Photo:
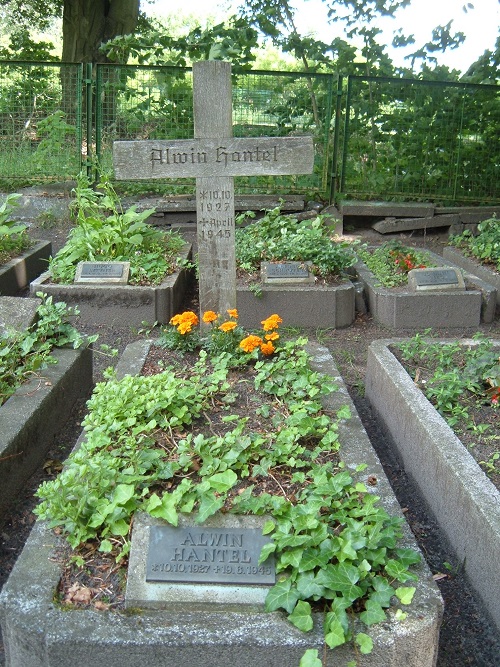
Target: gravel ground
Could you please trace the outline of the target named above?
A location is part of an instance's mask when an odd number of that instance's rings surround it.
[[[371,341],[392,336],[390,331],[377,325],[370,317],[361,314],[352,326],[346,329],[321,331],[313,330],[307,332],[311,338],[317,338],[330,349],[344,379],[372,443],[382,463],[407,519],[432,572],[445,574],[437,582],[445,602],[445,609],[440,638],[438,667],[498,667],[500,663],[500,638],[489,621],[459,567],[451,573],[445,568],[444,563],[457,564],[435,520],[426,508],[425,499],[421,497],[399,464],[388,442],[385,438],[364,396],[364,382],[368,347]],[[31,510],[36,503],[33,494],[41,481],[51,476],[58,461],[64,460],[79,434],[86,405],[80,403],[75,408],[71,419],[47,458],[49,464],[35,474],[28,483],[24,492],[0,525],[0,587],[4,584],[26,540],[34,520]],[[82,327],[85,333],[99,333],[99,343],[110,345],[122,352],[128,343],[145,335],[129,329],[110,330],[106,327]],[[65,224],[58,224],[31,230],[36,237],[53,241],[53,252],[63,244],[69,227]],[[447,240],[444,235],[428,236],[417,235],[404,237],[403,241],[408,244],[427,247],[438,253]],[[104,368],[116,361],[97,352],[94,356],[94,381],[100,381]],[[481,325],[478,330],[500,340],[500,322],[498,318],[492,325]],[[373,242],[375,233],[362,225],[351,231],[354,236]],[[444,337],[470,337],[476,330],[436,331]],[[186,297],[186,309],[196,306],[196,286]],[[4,665],[5,657],[0,642],[0,665]],[[398,331],[398,337],[413,333]]]

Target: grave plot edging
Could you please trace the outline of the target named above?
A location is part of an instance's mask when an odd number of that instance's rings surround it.
[[[353,323],[355,316],[355,287],[350,281],[337,286],[326,286],[318,287],[306,285],[296,285],[292,286],[282,285],[270,286],[262,285],[262,295],[256,296],[247,286],[237,286],[237,304],[239,316],[239,323],[244,327],[260,327],[261,321],[275,313],[280,315],[285,326],[340,328],[349,326]]]
[[[0,295],[5,296],[14,296],[21,290],[27,287],[29,283],[47,269],[48,262],[52,251],[51,243],[47,241],[39,241],[19,257],[13,259],[4,265],[0,266]]]
[[[491,269],[483,265],[475,258],[467,256],[457,248],[449,246],[443,248],[443,258],[453,263],[471,274],[475,275],[482,280],[496,288],[496,310],[500,311],[500,273],[496,273]]]
[[[0,495],[0,516],[14,499],[30,476],[43,461],[46,453],[52,444],[54,436],[62,429],[76,401],[90,395],[92,384],[92,349],[57,349],[51,354],[58,362],[40,371],[38,376],[24,383],[0,408],[0,476],[2,491]]]
[[[494,623],[500,630],[500,572],[495,554],[500,553],[500,494],[445,421],[415,385],[388,347],[396,340],[378,340],[369,346],[366,381],[366,396],[398,454],[406,471],[416,483],[455,552],[459,564],[463,564],[470,582],[481,598]]]
[[[317,614],[313,631],[305,634],[293,627],[282,613],[192,610],[144,611],[126,614],[85,610],[72,612],[62,611],[54,603],[53,594],[62,570],[53,557],[54,551],[61,542],[43,522],[37,522],[0,596],[0,616],[7,658],[6,667],[66,667],[71,664],[94,666],[105,664],[109,667],[163,667],[167,664],[189,667],[199,662],[201,653],[205,667],[260,667],[265,664],[280,667],[297,666],[306,648],[318,648],[322,657],[324,647],[321,615]],[[442,614],[442,600],[424,560],[415,570],[419,578],[413,603],[407,608],[408,618],[399,623],[390,611],[388,622],[369,628],[374,644],[373,653],[363,657],[363,667],[434,667],[437,659],[438,637]],[[348,404],[354,416],[354,432],[349,431],[350,457],[344,457],[350,470],[362,461],[369,463],[365,475],[375,474],[378,480],[373,492],[383,496],[386,507],[401,512],[352,403],[327,349],[317,345],[310,349],[315,367],[335,376],[341,390],[327,407],[333,408]],[[136,373],[150,346],[140,341],[128,347],[116,368],[118,377],[128,372]],[[346,645],[327,652],[327,666],[332,667],[356,658],[351,646]],[[416,546],[406,525],[404,546]],[[345,435],[347,423],[340,426]]]
[[[114,326],[118,327],[139,326],[144,322],[152,323],[156,322],[166,324],[177,311],[180,306],[190,278],[190,270],[183,268],[166,278],[159,286],[145,286],[104,284],[106,285],[80,284],[63,285],[50,283],[50,273],[46,272],[30,283],[30,291],[32,295],[41,291],[73,306],[79,306],[79,321],[86,324]],[[191,245],[187,244],[179,256],[187,260],[191,255]]]
[[[459,328],[478,326],[481,321],[490,322],[494,319],[496,296],[496,291],[493,286],[470,274],[464,276],[467,288],[466,292],[457,290],[424,292],[411,291],[407,288],[388,288],[380,285],[374,275],[361,260],[355,266],[359,279],[363,283],[370,311],[377,322],[392,329],[440,327]],[[441,256],[428,252],[436,266],[454,266],[450,261],[444,262]]]

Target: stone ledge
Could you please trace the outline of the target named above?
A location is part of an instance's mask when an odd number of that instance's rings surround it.
[[[355,289],[352,282],[348,281],[337,286],[281,285],[262,285],[262,296],[256,296],[247,286],[237,286],[237,304],[239,316],[239,324],[244,327],[260,327],[262,321],[274,313],[278,313],[283,320],[284,326],[312,327],[314,322],[314,327],[333,328],[341,328],[349,326],[353,323],[355,316]]]
[[[306,648],[318,648],[322,656],[324,645],[321,614],[316,614],[314,630],[304,634],[292,626],[281,612],[270,613],[223,611],[141,611],[125,614],[85,610],[72,612],[62,611],[53,603],[53,593],[62,572],[53,555],[60,541],[42,522],[37,522],[15,567],[0,596],[0,617],[7,654],[7,667],[61,667],[104,664],[109,667],[163,667],[167,664],[188,667],[198,664],[202,654],[205,667],[261,667],[267,665],[286,667],[297,665]],[[391,612],[386,622],[369,628],[375,647],[371,654],[363,657],[363,667],[434,667],[437,658],[438,636],[442,613],[442,600],[423,558],[416,571],[419,577],[413,603],[407,608],[408,618],[399,623]],[[373,488],[388,511],[402,515],[398,504],[328,350],[318,345],[311,345],[312,367],[335,377],[341,389],[329,397],[324,407],[333,410],[348,404],[354,417],[340,425],[343,458],[351,471],[361,462],[369,464],[363,475],[376,475],[377,483]],[[138,367],[148,348],[142,341],[117,367],[118,377]],[[327,652],[326,667],[331,667],[358,659],[351,646],[346,645]],[[415,541],[405,523],[404,545],[416,548]]]
[[[0,477],[2,489],[0,496],[0,517],[23,487],[26,481],[41,464],[57,433],[62,429],[76,401],[89,396],[92,386],[92,350],[88,348],[79,350],[67,349],[55,349],[53,355],[57,360],[57,364],[51,365],[41,371],[38,376],[23,384],[0,408]]]
[[[500,631],[500,571],[495,554],[500,553],[500,494],[445,421],[415,385],[388,347],[396,340],[379,340],[369,346],[366,381],[366,395],[376,415],[393,444],[406,471],[414,480],[457,555],[458,562],[463,563],[470,582],[482,599],[496,626]]]
[[[166,278],[163,282],[156,287],[106,284],[102,285],[86,285],[80,284],[62,285],[50,283],[50,275],[48,271],[29,284],[31,294],[41,291],[73,306],[78,306],[80,313],[77,320],[85,324],[104,325],[118,327],[141,326],[142,322],[167,324],[180,307],[190,278],[190,270],[182,269]],[[191,254],[191,246],[187,245],[180,255],[187,260]]]
[[[49,259],[51,255],[52,249],[51,243],[46,241],[39,241],[19,257],[12,260],[4,265],[0,266],[0,295],[7,296],[15,296],[20,291],[26,288],[29,284],[32,281],[47,269]]]

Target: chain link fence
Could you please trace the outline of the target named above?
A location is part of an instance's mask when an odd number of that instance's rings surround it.
[[[332,200],[342,198],[433,201],[443,204],[487,204],[500,202],[500,86],[374,77],[350,76],[343,80],[333,74],[233,70],[233,134],[238,137],[313,135],[315,148],[315,163],[313,175],[235,178],[235,190],[240,193],[298,194]],[[22,62],[0,62],[0,185],[11,190],[30,183],[74,180],[83,167],[90,171],[95,158],[106,169],[112,169],[112,146],[114,140],[168,139],[190,139],[194,136],[191,68]],[[180,179],[145,184],[161,194],[193,193],[194,179]]]

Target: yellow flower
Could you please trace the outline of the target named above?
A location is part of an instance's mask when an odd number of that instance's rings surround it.
[[[170,324],[176,326],[182,323],[190,323],[192,327],[198,325],[198,317],[194,312],[190,311],[186,311],[178,315],[173,316],[170,320]]]
[[[253,335],[249,335],[241,341],[239,345],[242,350],[250,354],[253,351],[263,343],[262,339],[258,336]]]
[[[191,332],[192,328],[192,326],[191,322],[186,321],[178,324],[177,329],[178,332],[182,335],[186,334]]]
[[[264,331],[270,331],[274,329],[278,328],[279,324],[282,323],[282,319],[277,314],[273,314],[263,321],[261,323],[263,327]]]
[[[218,315],[213,311],[208,310],[204,313],[202,318],[204,323],[210,323],[215,321],[218,317]]]
[[[225,332],[229,332],[233,330],[237,327],[237,323],[233,321],[228,321],[223,323],[218,327],[221,331]]]
[[[261,353],[267,356],[273,354],[275,350],[274,345],[270,341],[266,343],[263,343],[260,347]]]
[[[280,336],[276,331],[272,331],[274,332],[265,335],[265,339],[268,341],[271,341],[278,340]]]
[[[238,313],[237,309],[228,309],[227,312],[230,317],[236,319],[238,319]]]

